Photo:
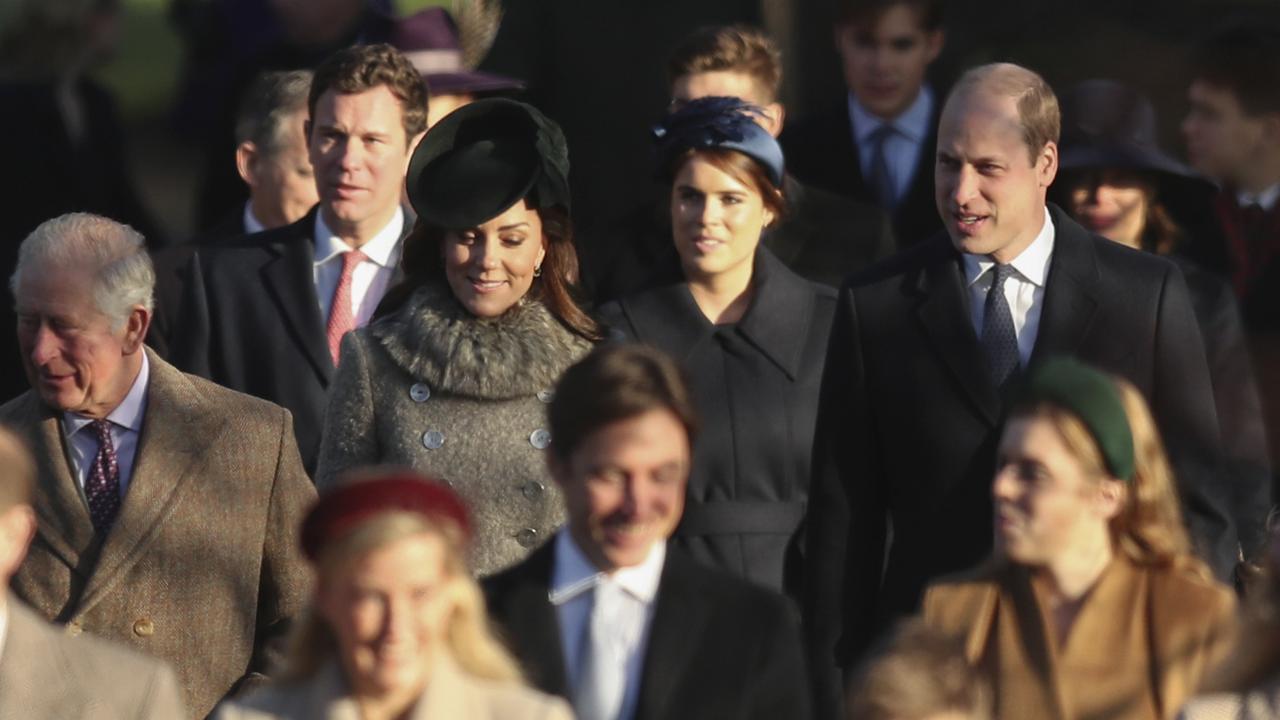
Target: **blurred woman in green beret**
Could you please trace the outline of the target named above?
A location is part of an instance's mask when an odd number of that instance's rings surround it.
[[[544,414],[560,373],[589,350],[597,335],[596,325],[573,299],[579,269],[568,212],[568,152],[560,129],[530,105],[494,97],[476,102],[448,115],[428,132],[411,158],[406,189],[419,219],[402,252],[403,283],[386,295],[372,324],[346,336],[331,389],[317,472],[317,485],[323,488],[347,468],[377,463],[408,466],[448,481],[471,507],[477,532],[470,560],[474,571],[484,576],[517,562],[551,536],[564,519],[561,498],[546,472],[545,452],[551,441]]]
[[[1073,720],[1091,718],[1171,719],[1229,645],[1234,623],[1234,597],[1192,553],[1179,508],[1174,480],[1160,439],[1142,396],[1128,383],[1072,360],[1059,358],[1034,368],[1008,419],[998,449],[997,470],[992,489],[996,521],[996,555],[990,563],[966,575],[941,581],[927,590],[923,611],[926,622],[964,639],[967,658],[987,675],[994,689],[995,717]]]

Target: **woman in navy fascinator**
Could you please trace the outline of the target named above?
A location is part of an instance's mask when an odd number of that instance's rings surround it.
[[[684,518],[672,541],[698,559],[770,587],[798,595],[802,573],[798,536],[805,510],[815,419],[827,337],[835,306],[835,292],[797,276],[763,246],[760,239],[787,212],[782,190],[784,159],[779,143],[757,122],[763,119],[761,109],[736,98],[705,97],[680,106],[653,130],[661,176],[669,183],[672,238],[681,261],[684,281],[634,295],[603,307],[599,314],[614,336],[655,346],[681,360],[694,391],[703,429],[696,444]]]

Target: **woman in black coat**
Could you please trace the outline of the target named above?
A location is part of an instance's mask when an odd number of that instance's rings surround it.
[[[760,243],[762,233],[784,214],[782,151],[772,136],[754,122],[758,109],[732,98],[706,98],[688,103],[656,128],[660,158],[671,185],[671,218],[675,245],[681,260],[685,281],[631,296],[601,308],[601,319],[615,334],[662,349],[683,363],[701,415],[684,515],[673,541],[698,559],[775,589],[797,594],[801,581],[800,534],[805,513],[818,394],[835,302],[834,291],[796,276]]]

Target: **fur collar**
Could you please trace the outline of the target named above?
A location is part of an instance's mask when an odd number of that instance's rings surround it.
[[[521,302],[499,318],[477,319],[458,303],[447,287],[432,284],[419,287],[400,310],[370,326],[371,335],[385,348],[393,360],[413,376],[428,383],[432,389],[467,397],[497,400],[528,396],[552,387],[562,372],[590,349],[591,343],[565,328],[540,301]]]

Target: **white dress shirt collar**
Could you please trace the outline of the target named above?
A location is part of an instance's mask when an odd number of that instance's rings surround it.
[[[129,391],[121,403],[107,415],[106,419],[115,425],[137,433],[141,432],[145,410],[149,378],[149,360],[144,350],[141,367]],[[77,432],[94,421],[94,419],[72,412],[63,412],[64,433],[68,438]]]
[[[264,231],[266,228],[257,218],[252,209],[252,201],[246,201],[243,213],[243,223],[245,234],[252,234]]]
[[[666,541],[655,543],[644,560],[638,565],[622,568],[607,574],[595,567],[581,550],[566,528],[557,534],[550,596],[553,605],[560,605],[591,589],[603,578],[607,578],[644,604],[651,604],[657,592],[665,559]]]
[[[870,142],[870,135],[886,123],[892,124],[895,130],[915,144],[922,143],[929,132],[933,111],[933,94],[928,85],[923,85],[912,104],[896,118],[885,120],[871,113],[851,92],[848,96],[848,104],[853,133],[860,146]]]
[[[399,259],[400,239],[403,230],[405,219],[402,207],[397,207],[391,221],[360,248],[369,260],[383,268],[394,268]],[[317,210],[315,224],[315,246],[314,265],[319,266],[338,256],[353,249],[328,228],[323,219],[323,212]]]
[[[1029,246],[1010,263],[1014,270],[1026,281],[1040,288],[1045,286],[1055,241],[1055,230],[1048,209],[1044,209],[1044,223],[1039,233]],[[973,286],[996,262],[987,255],[966,254],[962,254],[967,286]]]
[[[1257,193],[1251,193],[1244,191],[1237,191],[1237,200],[1239,207],[1243,208],[1253,204],[1257,204],[1265,211],[1270,212],[1274,207],[1278,199],[1280,199],[1280,183],[1277,183]]]

